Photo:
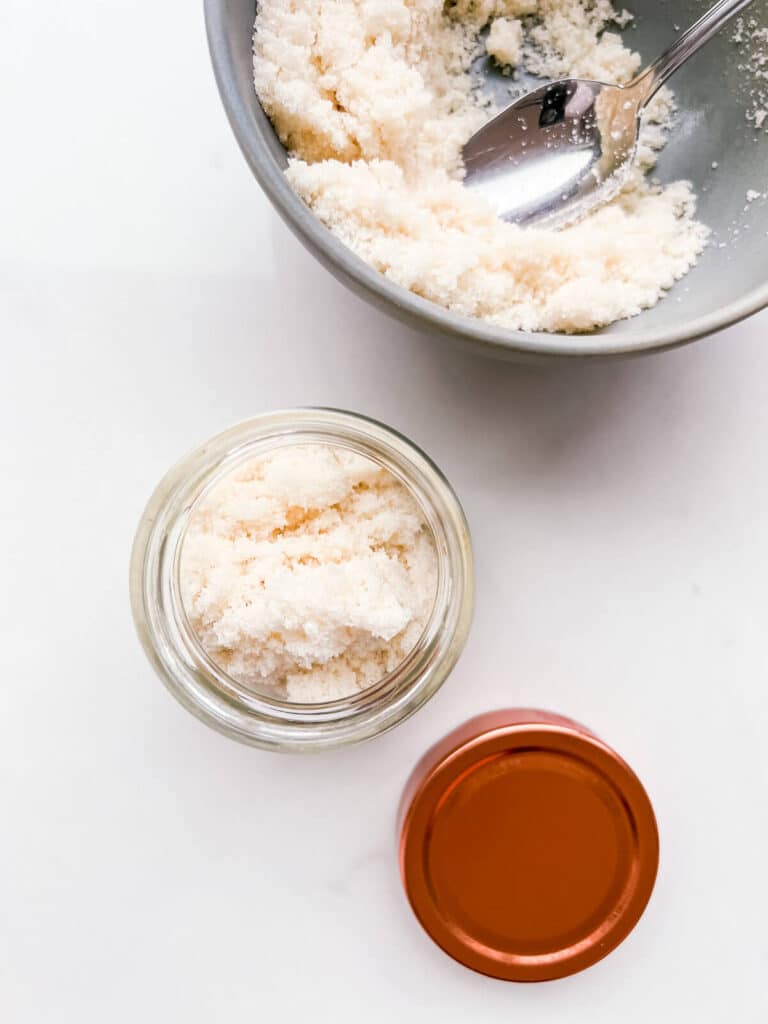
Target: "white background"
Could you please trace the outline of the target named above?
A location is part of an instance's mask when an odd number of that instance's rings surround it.
[[[0,1018],[9,1024],[107,1024],[325,1020],[646,1024],[650,1021],[757,1024],[768,1017],[768,873],[766,585],[768,497],[768,319],[765,315],[677,353],[617,364],[527,370],[466,355],[404,328],[361,304],[317,266],[271,212],[237,152],[214,89],[198,3],[3,0],[0,16],[0,411],[3,544],[0,609],[4,646],[0,731]],[[149,491],[174,459],[211,433],[258,411],[301,403],[346,406],[381,418],[410,435],[440,462],[465,504],[477,552],[478,596],[474,631],[458,669],[433,702],[402,727],[366,746],[313,758],[279,757],[248,749],[210,732],[176,705],[153,676],[135,639],[127,603],[127,564],[132,532]],[[583,720],[618,749],[644,779],[659,816],[663,856],[655,895],[637,930],[613,956],[578,977],[537,987],[486,980],[451,962],[422,933],[402,896],[396,868],[393,816],[409,769],[431,742],[474,712],[515,704],[543,706]]]

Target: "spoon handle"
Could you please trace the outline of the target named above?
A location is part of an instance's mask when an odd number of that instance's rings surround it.
[[[695,53],[711,39],[730,19],[750,5],[754,0],[718,0],[718,2],[687,30],[659,57],[633,80],[627,88],[637,88],[644,93],[641,101],[642,105],[647,103],[670,76],[676,71]]]

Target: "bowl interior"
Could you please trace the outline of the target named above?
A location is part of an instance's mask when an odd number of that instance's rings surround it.
[[[281,214],[309,248],[337,275],[380,307],[456,335],[515,350],[552,353],[623,352],[663,347],[712,331],[768,305],[766,250],[768,231],[768,117],[760,130],[747,120],[747,111],[755,108],[754,94],[768,91],[768,77],[758,81],[745,65],[763,49],[767,59],[763,70],[768,74],[768,41],[734,42],[734,21],[671,79],[678,107],[677,121],[658,163],[657,177],[663,181],[691,179],[699,198],[699,218],[712,229],[712,241],[694,269],[654,308],[588,336],[525,334],[490,327],[453,315],[385,280],[332,237],[292,192],[282,174],[287,158],[257,100],[252,83],[252,30],[257,0],[206,0],[206,14],[213,62],[225,106],[247,161]],[[629,5],[636,18],[623,36],[649,62],[710,5],[710,0],[643,0]],[[756,0],[743,17],[756,28],[768,28],[768,0]],[[492,92],[499,84],[486,61],[477,67]]]

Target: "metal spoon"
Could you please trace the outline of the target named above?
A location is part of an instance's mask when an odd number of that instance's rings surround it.
[[[665,81],[737,14],[750,5],[754,0],[721,0],[675,41],[670,48],[626,86],[620,87],[587,80],[565,79],[544,86],[515,101],[473,135],[462,150],[466,171],[464,184],[479,191],[497,207],[500,218],[520,224],[558,228],[575,221],[614,196],[627,180],[636,150],[641,112]]]

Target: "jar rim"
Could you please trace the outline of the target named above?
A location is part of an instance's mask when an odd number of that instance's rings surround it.
[[[421,449],[401,433],[367,416],[318,406],[268,412],[242,421],[215,435],[183,457],[165,475],[150,498],[138,526],[131,557],[130,586],[133,617],[143,647],[160,678],[177,699],[203,722],[243,742],[273,750],[313,750],[353,743],[381,734],[411,715],[437,691],[452,670],[466,642],[474,604],[473,560],[468,526],[458,498],[442,472]],[[438,584],[433,609],[417,644],[393,671],[358,693],[334,701],[307,703],[280,700],[241,686],[208,656],[189,622],[180,596],[179,565],[182,544],[192,510],[200,496],[243,460],[275,448],[308,443],[331,444],[357,451],[393,473],[418,500],[434,536],[438,559]]]

